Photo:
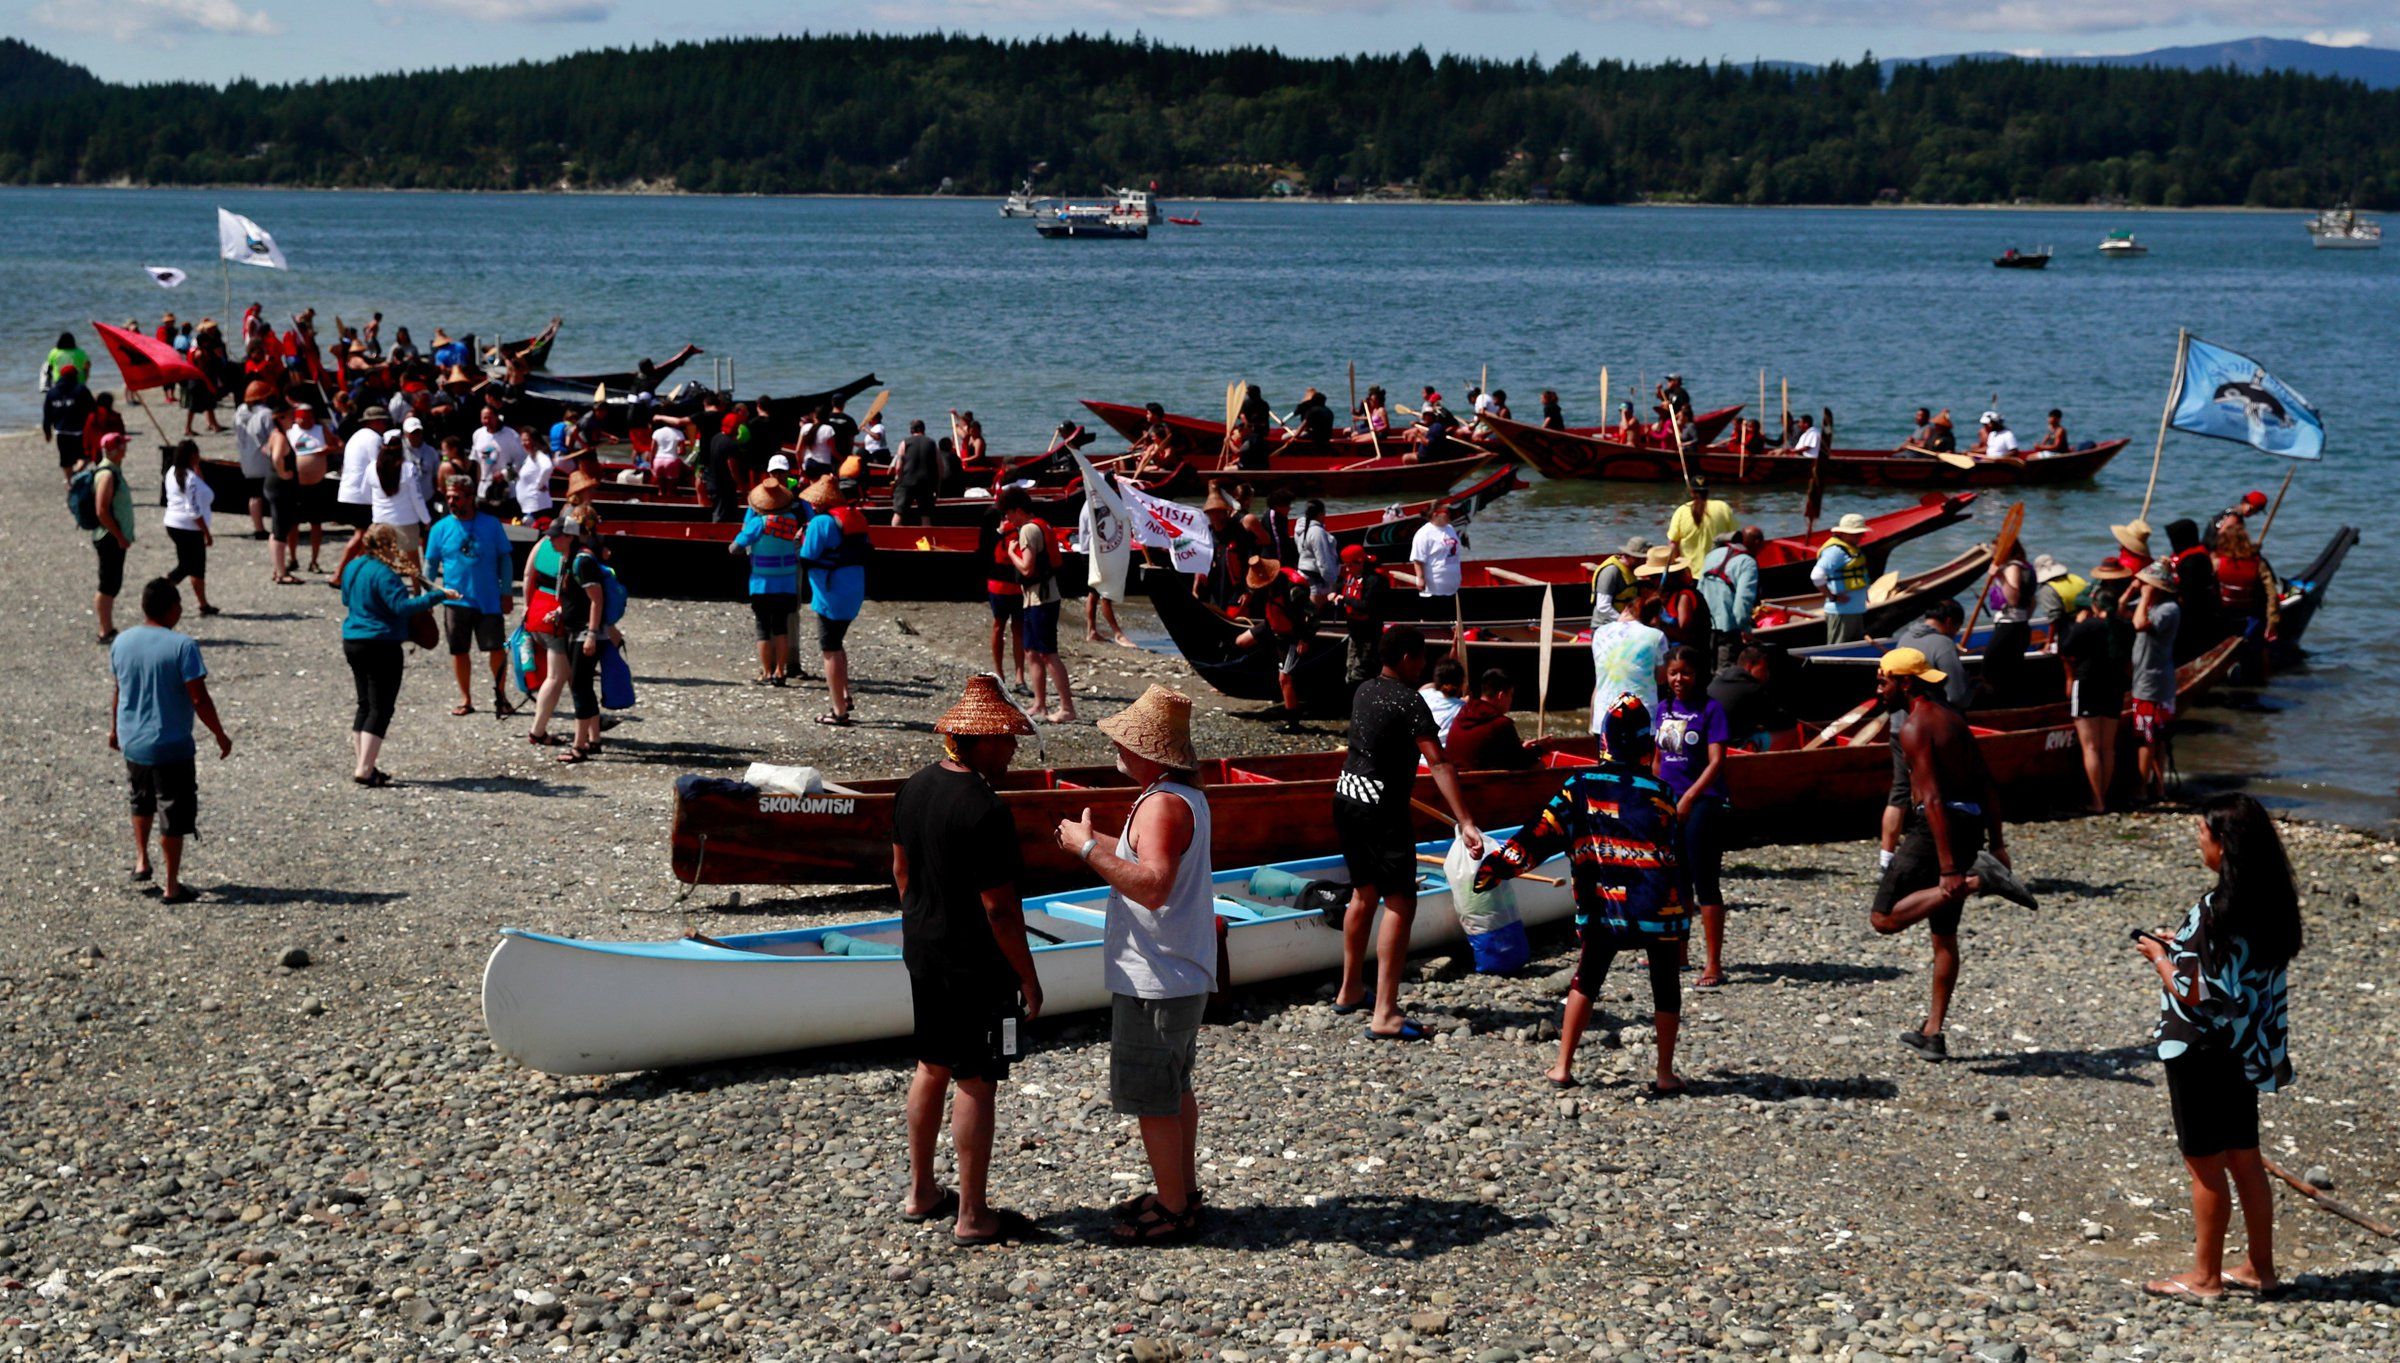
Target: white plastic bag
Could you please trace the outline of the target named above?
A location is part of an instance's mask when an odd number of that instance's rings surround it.
[[[1511,882],[1503,879],[1490,890],[1479,894],[1472,886],[1483,859],[1469,854],[1463,840],[1454,839],[1443,861],[1444,876],[1451,890],[1453,906],[1462,928],[1470,939],[1520,922]],[[1484,850],[1487,857],[1497,852],[1497,845],[1487,837]]]

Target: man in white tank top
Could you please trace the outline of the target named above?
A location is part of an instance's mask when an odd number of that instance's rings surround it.
[[[1191,700],[1155,683],[1128,709],[1097,724],[1116,746],[1118,769],[1143,784],[1123,831],[1111,843],[1095,832],[1088,807],[1079,819],[1060,821],[1057,839],[1108,884],[1103,973],[1113,998],[1110,1094],[1114,1111],[1136,1117],[1158,1190],[1118,1206],[1114,1236],[1121,1243],[1151,1245],[1183,1242],[1196,1233],[1200,1201],[1196,1164],[1198,1108],[1191,1083],[1197,1037],[1208,997],[1219,985],[1209,802],[1196,783],[1197,760],[1190,739]]]

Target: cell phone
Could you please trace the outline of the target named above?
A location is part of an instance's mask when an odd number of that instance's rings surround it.
[[[1018,1020],[1014,1017],[1004,1017],[1001,1023],[1001,1054],[1004,1058],[1015,1059],[1018,1055]]]
[[[2156,934],[2140,928],[2134,928],[2129,931],[2129,940],[2137,941],[2146,939],[2157,943],[2164,947],[2172,948],[2175,944],[2168,939],[2161,937]]]

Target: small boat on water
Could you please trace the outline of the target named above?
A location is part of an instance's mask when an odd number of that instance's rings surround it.
[[[1160,211],[1148,191],[1124,189],[1112,191],[1114,200],[1106,205],[1057,200],[1044,204],[1033,213],[1037,233],[1046,238],[1144,239],[1150,227],[1160,221]]]
[[[1006,197],[1000,206],[999,215],[1005,219],[1037,217],[1043,209],[1057,205],[1058,200],[1038,197],[1034,194],[1034,180],[1029,176],[1021,184],[1018,189]]]
[[[2053,250],[2046,246],[2037,251],[2021,252],[2015,247],[2008,248],[2003,254],[1993,259],[1992,263],[1996,268],[2011,269],[2038,270],[2045,269],[2052,259]]]
[[[1195,217],[1170,217],[1166,220],[1172,224],[1182,226],[1198,226],[1203,225],[1202,219]]]
[[[533,1069],[560,1075],[606,1074],[675,1067],[907,1036],[913,1028],[912,995],[900,949],[901,919],[887,917],[832,926],[672,941],[587,941],[506,928],[484,971],[482,997],[486,1024],[496,1049]],[[1341,961],[1348,878],[1341,856],[1327,856],[1218,871],[1213,880],[1225,989],[1334,969]],[[1022,906],[1048,1018],[1107,1008],[1102,957],[1107,890],[1087,888],[1030,899]],[[1421,951],[1458,941],[1462,933],[1447,883],[1433,867],[1420,868],[1410,950]],[[1575,907],[1561,858],[1540,867],[1560,884],[1520,877],[1513,892],[1519,916],[1530,928],[1563,921]],[[886,876],[891,856],[888,824],[877,852]],[[1439,856],[1449,846],[1447,838],[1419,845],[1422,855]],[[1026,849],[1055,842],[1045,827]]]
[[[2103,258],[2124,259],[2140,257],[2148,255],[2148,248],[2136,241],[2133,233],[2129,231],[2111,232],[2097,248]]]
[[[1278,427],[1268,433],[1270,453],[1326,451],[1346,461],[1386,457],[1416,450],[1405,426],[1371,437],[1364,432],[1338,426],[1321,445],[1312,445],[1292,431]],[[1174,451],[1189,458],[1213,461],[1221,455],[1226,441],[1226,423],[1220,419],[1167,413],[1165,419]],[[1142,405],[1083,400],[1083,405],[1128,441],[1140,441],[1146,436],[1148,416]],[[1684,435],[1687,450],[1699,451],[1721,436],[1741,410],[1740,404],[1698,414],[1686,420]],[[1473,420],[1496,421],[1488,417],[1470,419],[1470,424],[1450,436],[1452,446],[1461,450],[1500,450],[1503,446],[1490,437],[1472,434]],[[1641,441],[1654,446],[1662,444],[1672,456],[1674,434],[1662,422],[1639,427]],[[1554,433],[1600,438],[1623,439],[1623,427],[1580,427]]]
[[[1680,483],[1686,469],[1716,485],[1806,485],[1818,461],[1788,451],[1768,450],[1745,455],[1722,445],[1704,447],[1688,444],[1680,456],[1672,443],[1640,445],[1487,417],[1497,443],[1549,478]],[[1959,468],[1934,457],[1888,449],[1835,448],[1821,461],[1824,484],[1902,487],[1994,487],[2049,484],[2090,480],[2128,445],[2127,439],[2086,443],[2074,450],[1975,460],[1971,467]]]
[[[2314,249],[2372,250],[2381,248],[2382,227],[2378,221],[2361,216],[2346,203],[2320,213],[2307,224]]]

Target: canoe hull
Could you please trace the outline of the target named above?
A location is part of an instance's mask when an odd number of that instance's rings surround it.
[[[1787,453],[1768,452],[1743,456],[1728,450],[1690,445],[1680,460],[1674,447],[1635,446],[1567,431],[1554,431],[1514,422],[1495,421],[1495,441],[1549,478],[1680,483],[1686,470],[1715,484],[1798,485],[1808,483],[1814,461]],[[1835,450],[1823,461],[1826,484],[1908,488],[2005,487],[2053,484],[2089,480],[2126,447],[2127,441],[2119,438],[2083,450],[1980,463],[1962,470],[1931,457],[1863,449]]]

